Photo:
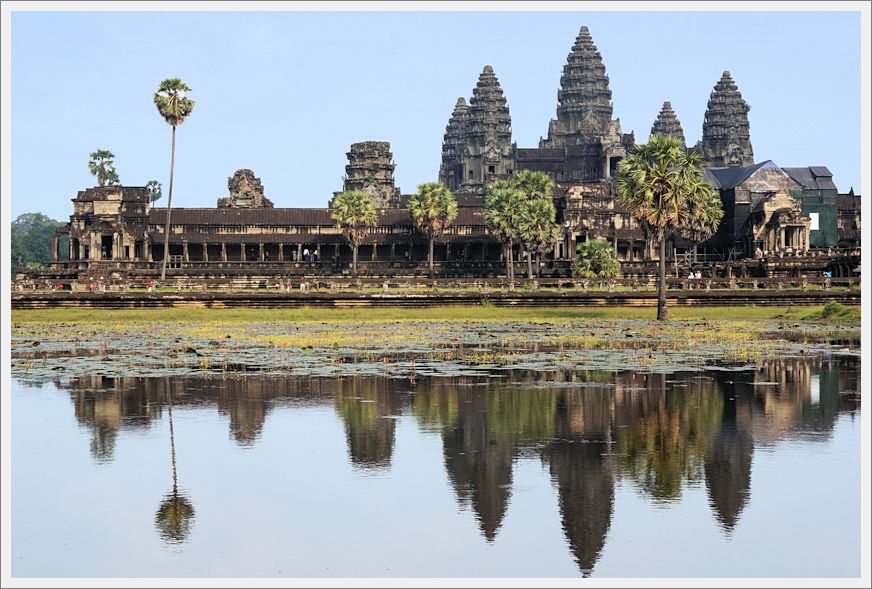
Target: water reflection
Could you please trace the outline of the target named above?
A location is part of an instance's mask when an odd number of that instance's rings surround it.
[[[171,387],[167,387],[168,407],[168,418],[171,452],[172,474],[172,491],[164,497],[155,515],[155,524],[162,539],[167,542],[175,544],[184,542],[189,535],[193,522],[195,511],[192,503],[184,494],[179,492],[178,485],[176,455],[172,412],[173,406],[172,392]]]
[[[478,377],[407,380],[370,378],[322,379],[217,378],[195,379],[84,378],[60,384],[71,396],[77,421],[91,431],[91,454],[98,463],[113,459],[112,447],[120,431],[146,428],[161,418],[165,398],[173,464],[173,488],[154,516],[162,537],[169,542],[184,542],[189,532],[195,508],[177,488],[172,409],[196,407],[228,417],[229,436],[238,445],[254,451],[272,408],[305,405],[333,408],[344,427],[351,465],[378,475],[389,472],[397,438],[397,418],[410,418],[419,430],[441,437],[445,474],[460,507],[473,513],[483,539],[490,544],[497,538],[511,505],[514,467],[519,458],[538,460],[546,467],[555,488],[564,535],[582,575],[590,575],[603,551],[614,515],[616,486],[625,482],[653,503],[668,504],[679,500],[689,485],[705,485],[713,516],[727,536],[739,525],[752,490],[752,461],[755,450],[785,439],[824,441],[842,412],[853,417],[859,409],[859,360],[851,357],[782,359],[752,369],[658,374],[593,372],[513,372],[489,379]]]

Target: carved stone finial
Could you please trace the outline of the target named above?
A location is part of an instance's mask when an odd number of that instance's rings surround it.
[[[229,197],[219,198],[217,206],[223,208],[273,208],[273,203],[263,195],[264,190],[260,179],[254,175],[253,171],[249,169],[239,169],[233,176],[228,178],[228,185]]]

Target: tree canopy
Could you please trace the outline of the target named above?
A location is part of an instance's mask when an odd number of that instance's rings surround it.
[[[20,257],[23,264],[32,268],[33,264],[44,265],[51,261],[51,242],[54,231],[65,224],[52,219],[41,213],[25,213],[16,218],[11,224],[10,238],[12,263],[11,268],[13,277]],[[61,251],[67,251],[61,243]]]
[[[98,186],[102,187],[108,185],[117,185],[119,182],[119,178],[114,166],[114,155],[111,151],[102,149],[88,154],[90,158],[88,164],[90,172],[97,178]]]
[[[575,268],[576,274],[582,278],[597,279],[613,278],[618,275],[620,264],[616,257],[614,247],[610,242],[603,240],[589,240],[579,245]]]
[[[192,91],[180,78],[170,78],[162,81],[154,95],[154,103],[160,114],[170,126],[175,127],[183,123],[193,110],[195,105],[194,101],[186,97],[184,93]]]

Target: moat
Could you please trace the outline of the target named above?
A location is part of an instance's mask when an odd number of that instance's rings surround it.
[[[832,342],[833,350],[802,351],[725,366],[639,367],[633,370],[569,369],[548,365],[439,373],[367,370],[357,376],[326,370],[323,378],[227,371],[178,376],[170,365],[163,376],[97,375],[99,358],[92,358],[92,374],[79,374],[73,352],[64,371],[52,365],[13,368],[12,407],[15,417],[12,476],[12,571],[15,576],[72,577],[844,577],[860,575],[860,361],[856,354],[840,353],[836,347],[857,343]],[[139,343],[144,349],[156,337],[150,333]]]

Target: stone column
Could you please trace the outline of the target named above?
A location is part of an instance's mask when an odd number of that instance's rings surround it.
[[[779,227],[778,230],[779,250],[782,251],[785,249],[785,232],[783,228]]]
[[[603,177],[607,179],[610,177],[610,174],[609,157],[607,153],[604,157],[603,168]]]
[[[264,246],[263,242],[258,244],[259,248],[259,261],[264,261]]]
[[[339,246],[338,244],[334,244],[334,255],[338,261],[339,248]]]
[[[188,262],[189,260],[189,255],[188,242],[184,240],[183,245],[183,261]]]
[[[245,244],[244,242],[240,244],[241,250],[241,261],[245,262],[246,260],[247,262],[246,242]]]
[[[451,244],[446,242],[445,258],[446,262],[451,260]]]
[[[296,256],[296,261],[298,262],[303,261],[302,256],[302,244],[297,243],[297,247]]]
[[[321,262],[321,245],[319,244],[316,245],[316,250],[317,258],[318,262]]]
[[[208,256],[208,243],[204,243],[202,245],[203,259],[204,263],[209,261]]]
[[[464,261],[468,261],[469,257],[469,245],[468,243],[464,243],[463,250],[463,259]]]
[[[52,235],[51,248],[51,261],[54,263],[58,262],[60,256],[58,248],[59,248],[59,237],[56,232]]]
[[[395,245],[393,242],[390,247],[390,260],[393,261],[395,260]]]
[[[278,261],[284,261],[284,254],[283,256],[284,248],[284,244],[279,242],[278,247]]]
[[[227,261],[226,243],[222,241],[221,246],[221,253],[220,255],[222,263]]]

